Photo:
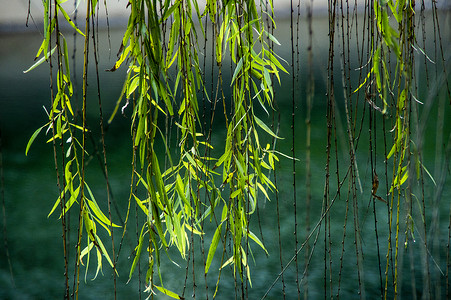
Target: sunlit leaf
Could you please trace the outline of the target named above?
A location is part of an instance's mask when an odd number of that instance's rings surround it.
[[[280,137],[279,137],[274,133],[273,132],[267,125],[256,116],[254,114],[254,119],[257,125],[269,134],[274,137],[278,139],[284,139]]]
[[[138,245],[135,249],[136,254],[135,255],[132,265],[130,269],[128,283],[131,279],[135,269],[141,256],[141,253],[144,242],[145,230],[144,232],[145,226],[143,226],[140,233]]]
[[[59,9],[62,13],[67,22],[71,25],[73,29],[74,29],[80,34],[83,36],[85,36],[85,34],[78,29],[69,16],[65,10],[58,4]]]
[[[24,73],[27,73],[35,68],[41,64],[45,61],[46,61],[46,57],[45,56],[41,58],[35,63],[30,67],[26,70],[22,72]],[[56,45],[50,52],[50,57],[54,53],[57,47]]]
[[[27,155],[30,148],[32,144],[36,138],[39,134],[42,129],[43,128],[47,125],[45,125],[41,127],[36,130],[35,131],[30,138],[27,144],[25,152],[25,155]]]
[[[269,254],[268,252],[261,241],[253,232],[249,231],[248,232],[248,236],[255,242],[265,251],[268,256]]]
[[[184,297],[180,296],[177,294],[163,287],[162,287],[155,285],[156,288],[161,292],[166,295],[175,299],[184,299]]]

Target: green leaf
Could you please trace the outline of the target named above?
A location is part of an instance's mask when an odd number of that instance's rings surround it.
[[[270,200],[270,198],[267,193],[265,189],[261,183],[259,182],[257,182],[257,185],[261,192],[265,195],[266,199]]]
[[[96,200],[92,201],[88,199],[87,200],[88,204],[91,210],[98,219],[106,225],[108,226],[117,227],[122,227],[118,225],[111,222],[110,221],[103,213],[100,209],[95,201]]]
[[[95,239],[98,244],[101,251],[103,255],[104,255],[111,267],[115,270],[115,271],[117,275],[117,271],[114,266],[114,265],[111,260],[107,252],[105,247],[104,247],[103,243],[100,238],[99,238],[97,234],[94,234]]]
[[[166,295],[175,299],[185,299],[181,296],[180,296],[177,294],[163,287],[162,287],[155,285],[153,286],[155,287],[161,292]]]
[[[128,278],[127,285],[131,278],[133,273],[140,258],[142,249],[144,242],[143,244],[145,234],[144,230],[145,226],[143,226],[140,235],[138,245],[135,249],[136,250],[136,254],[133,261],[130,271],[129,276],[129,280]]]
[[[27,155],[30,148],[32,144],[40,132],[46,125],[43,126],[39,128],[33,133],[28,142],[26,147],[25,154],[26,155]]]
[[[105,224],[109,226],[116,227],[120,227],[120,226],[113,223],[105,216],[98,206],[93,194],[87,183],[85,181],[85,186],[91,198],[91,200],[87,198],[87,202],[91,210],[97,218]]]
[[[264,84],[269,91],[272,98],[274,95],[271,80],[268,70],[265,67],[263,71],[264,79]],[[267,92],[265,89],[265,93],[267,94]]]
[[[240,72],[243,66],[243,58],[240,58],[240,59],[236,67],[232,78],[231,84],[231,86]]]
[[[88,258],[89,257],[89,253],[94,246],[94,243],[90,242],[89,242],[88,246],[85,247],[80,254],[80,255],[79,259],[82,265],[84,265],[83,261],[82,260],[84,256],[88,254]],[[89,263],[89,260],[88,261]]]
[[[374,54],[373,59],[373,69],[374,75],[376,79],[376,83],[378,92],[382,91],[381,90],[381,75],[379,69],[380,57],[381,53],[381,47],[379,46],[378,45],[377,49]]]
[[[370,77],[373,72],[374,68],[373,66],[370,71],[368,73],[366,77],[362,83],[352,92],[355,93],[359,90],[365,85],[367,81]]]
[[[63,50],[64,60],[67,76],[68,80],[69,79],[71,78],[70,73],[69,58],[67,44],[65,37],[61,34],[63,43]]]
[[[229,265],[234,263],[234,256],[231,256],[227,261],[223,263],[223,264],[220,268],[220,270],[224,268]]]
[[[422,167],[428,175],[434,184],[436,186],[437,186],[436,182],[431,174],[425,166],[420,161],[420,163]]]
[[[272,41],[277,45],[281,46],[280,42],[270,33],[266,31],[264,31],[267,36],[268,36],[271,41]]]
[[[64,190],[65,191],[61,191],[60,195],[57,199],[47,217],[51,217],[50,216],[58,206],[58,205],[66,192],[68,191],[70,187],[67,184]]]
[[[240,189],[235,190],[233,193],[230,194],[230,198],[233,199],[242,193],[242,190]]]
[[[24,73],[27,73],[35,68],[41,64],[46,60],[46,56],[44,56],[41,58],[35,63],[30,67],[26,70],[22,72]],[[56,45],[51,51],[49,56],[53,55],[53,54],[55,51],[57,47]]]
[[[406,170],[403,176],[400,181],[400,184],[398,185],[402,185],[408,178],[408,174],[409,174],[408,170]]]
[[[403,110],[405,107],[406,101],[405,101],[407,97],[407,91],[405,88],[401,93],[399,97],[398,104],[398,110]]]
[[[64,174],[65,176],[66,185],[71,187],[71,191],[72,190],[72,186],[73,178],[71,170],[71,168],[72,162],[76,159],[74,158],[71,160],[70,160],[66,163],[65,170]]]
[[[221,233],[222,223],[216,228],[208,253],[205,268],[205,274],[207,274],[209,269],[215,253],[218,245],[219,243]]]
[[[144,206],[143,202],[148,202],[148,199],[143,201],[140,200],[136,195],[132,194],[136,202],[140,208],[141,208],[145,215],[148,215],[148,210],[146,206]]]
[[[80,187],[78,187],[73,193],[72,192],[68,201],[67,201],[63,210],[63,213],[58,217],[61,218],[62,214],[65,214],[66,214],[73,204],[77,202],[78,195],[79,193]],[[61,199],[62,198],[59,198],[52,209],[48,216],[50,216],[53,211],[57,206],[57,205]]]
[[[253,232],[249,231],[248,234],[249,237],[254,241],[265,251],[267,255],[269,255],[268,251],[266,249],[263,244],[260,240]]]
[[[404,134],[401,134],[398,138],[396,142],[397,143],[394,143],[392,147],[387,156],[387,160],[388,159],[396,152],[399,152],[401,144],[403,140]]]
[[[186,206],[191,211],[192,209],[187,198],[186,199],[185,189],[188,188],[183,181],[180,175],[178,174],[177,173],[176,182],[176,189],[178,194]]]
[[[121,53],[121,55],[111,70],[112,71],[118,69],[123,62],[127,57],[131,49],[131,45],[127,46],[129,47],[124,48],[126,49]]]
[[[66,11],[62,8],[60,4],[58,4],[58,6],[64,17],[69,24],[80,34],[85,37],[85,34],[78,29],[69,16]]]
[[[160,22],[164,22],[169,16],[171,16],[175,9],[177,9],[181,2],[182,1],[177,1],[168,9],[167,10],[164,15]]]
[[[95,241],[95,237],[94,236],[96,232],[96,228],[95,224],[91,219],[89,215],[90,215],[85,205],[82,210],[83,210],[82,214],[86,230],[86,231],[88,234],[88,236],[91,241]]]
[[[139,84],[140,78],[138,75],[135,75],[131,80],[127,81],[127,83],[126,94],[127,98],[135,91]]]
[[[277,136],[267,125],[256,116],[254,114],[254,119],[258,126],[268,133],[269,134],[275,138],[280,139],[284,139],[282,138]]]

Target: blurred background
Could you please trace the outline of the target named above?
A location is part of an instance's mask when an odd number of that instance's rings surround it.
[[[3,218],[2,245],[0,249],[0,299],[51,299],[64,297],[64,267],[61,237],[61,224],[56,215],[46,217],[58,197],[52,145],[45,142],[50,137],[42,131],[25,157],[25,148],[32,133],[48,120],[44,107],[51,102],[48,64],[43,64],[29,73],[23,74],[34,62],[34,58],[42,40],[42,5],[40,0],[0,0],[0,115]],[[313,38],[315,95],[312,116],[312,212],[311,220],[316,220],[319,215],[323,192],[325,154],[325,112],[329,39],[328,35],[327,0],[314,0]],[[125,116],[118,116],[108,129],[106,137],[110,178],[114,198],[120,210],[125,210],[129,200],[130,152],[130,111],[125,111]],[[256,263],[252,267],[253,288],[249,290],[249,299],[259,299],[280,272],[274,202],[263,204],[260,217],[269,258],[257,247],[253,248]],[[108,1],[109,32],[106,26],[105,9],[101,0],[99,26],[100,70],[110,69],[114,64],[127,20],[126,0]],[[280,209],[282,234],[286,261],[293,255],[293,237],[291,161],[282,160],[279,171]],[[274,0],[277,27],[274,34],[282,44],[274,50],[291,64],[290,0]],[[119,267],[118,299],[136,299],[138,295],[137,281],[126,284],[136,240],[124,239]],[[101,71],[100,76],[104,115],[108,118],[113,110],[122,88],[126,71],[122,68],[113,73]],[[82,285],[79,299],[108,299],[112,297],[112,283],[110,267],[104,261],[104,273],[93,282],[94,266]],[[365,239],[366,292],[369,299],[373,291],[378,292],[377,248],[372,238]],[[451,182],[448,176],[442,198],[442,209],[438,213],[442,222],[438,233],[442,247],[437,264],[445,271],[447,228],[451,195]],[[300,74],[297,89],[304,90],[307,77],[307,47],[308,27],[306,21],[305,1],[301,1],[300,38]],[[300,159],[298,174],[304,180],[303,152],[305,148],[305,93],[299,93],[297,110],[296,139],[300,141],[295,154]],[[445,56],[450,57],[451,33],[450,0],[441,0],[439,17]],[[322,295],[324,260],[320,255],[313,259],[309,282],[311,299]],[[282,117],[291,113],[291,75],[283,75],[281,87],[276,86],[276,97]],[[83,46],[81,38],[68,29],[66,35],[74,59],[71,73],[80,80]],[[341,295],[346,299],[358,298],[355,282],[354,261],[344,268]],[[424,162],[432,174],[437,170],[436,148],[444,145],[437,145],[434,136],[426,136]],[[185,274],[184,262],[177,258],[180,268],[168,262],[165,281],[170,288],[180,289],[180,274]],[[93,192],[103,196],[104,182],[93,166],[90,182]],[[368,165],[368,157],[359,157],[366,192],[370,189],[371,170]],[[229,291],[234,288],[234,279],[225,277],[217,299],[230,299]],[[450,108],[448,104],[442,113],[446,116],[442,135],[448,137],[451,130]],[[334,243],[341,243],[343,222],[338,220],[332,224],[337,232]],[[291,131],[289,118],[281,117],[280,130],[288,135]],[[281,299],[280,281],[270,294],[268,299]],[[72,13],[74,22],[82,24],[84,1],[80,1],[78,18]],[[281,151],[289,152],[291,146],[288,140],[280,142]],[[409,299],[413,292],[408,284],[403,284],[405,298]],[[293,268],[287,270],[286,281],[295,282]],[[287,284],[286,293],[291,296],[296,293],[296,286]],[[426,195],[432,195],[434,190],[432,182],[426,182]],[[75,12],[74,1],[64,3],[68,12]],[[211,139],[219,141],[224,133],[222,127]],[[302,184],[297,184],[297,194],[302,195],[306,192]],[[438,104],[432,104],[431,116],[439,113]],[[76,90],[74,97],[80,97],[80,83],[75,80]],[[371,232],[373,224],[368,221],[361,226]],[[95,108],[89,117],[94,121],[99,115]],[[212,291],[216,278],[212,275],[208,283]],[[419,92],[427,97],[427,88],[422,84]],[[418,289],[421,290],[421,273],[417,273]],[[366,201],[362,205],[362,214],[368,214]],[[434,116],[427,130],[435,130]],[[365,1],[358,0],[358,9],[362,9]],[[345,127],[344,122],[341,133],[344,141]],[[97,202],[105,201],[105,197],[98,196]],[[353,246],[350,242],[348,249],[353,254]],[[405,262],[405,271],[409,273],[409,266]],[[448,97],[442,90],[439,97]],[[344,210],[344,206],[337,204],[337,209]],[[358,69],[359,65],[354,61],[353,68]],[[99,165],[95,158],[90,164]],[[382,206],[379,216],[385,214]],[[303,226],[304,220],[299,220],[299,226]],[[90,93],[96,97],[94,87]],[[95,74],[91,64],[90,74]],[[433,32],[432,24],[427,30]],[[419,74],[424,70],[418,66]]]

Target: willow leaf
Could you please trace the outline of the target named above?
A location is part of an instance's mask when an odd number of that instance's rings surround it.
[[[400,134],[402,135],[398,136],[396,143],[394,143],[392,147],[387,156],[387,159],[389,159],[394,153],[399,151],[400,149],[401,144],[403,140],[404,134]]]
[[[89,253],[94,246],[94,243],[93,242],[89,242],[88,246],[87,246],[81,251],[79,259],[81,264],[84,265],[83,261],[83,257],[86,255],[90,256],[89,255]]]
[[[156,206],[154,202],[152,202],[148,205],[150,205],[152,209],[151,208],[152,217],[154,218],[150,219],[154,222],[151,224],[154,224],[156,229],[157,229],[158,235],[159,236],[161,241],[165,247],[168,247],[167,241],[166,241],[162,225],[161,224],[161,220],[157,210]],[[151,226],[149,225],[149,227],[153,227]],[[169,216],[172,217],[172,216],[173,215]]]
[[[424,165],[424,164],[420,162],[420,163],[422,167],[428,175],[434,184],[436,186],[437,186],[436,182],[431,174],[428,170]]]
[[[231,82],[231,87],[233,84],[233,83],[240,72],[243,66],[243,58],[240,58],[240,59],[235,69]]]
[[[41,58],[35,63],[30,67],[26,70],[22,72],[24,73],[27,73],[35,68],[41,64],[45,61],[47,57],[53,55],[53,54],[55,51],[57,47],[56,45],[52,50],[51,49],[50,55],[46,56],[44,56]]]
[[[63,46],[63,53],[65,66],[67,77],[68,78],[70,79],[71,78],[70,73],[69,58],[67,44],[66,40],[64,36],[62,36]]]
[[[123,62],[127,57],[131,49],[131,45],[129,45],[121,54],[119,58],[116,62],[112,69],[109,71],[112,71],[118,69]]]
[[[206,234],[202,231],[200,231],[190,226],[189,224],[185,223],[184,226],[190,231],[197,235],[203,235]]]
[[[233,256],[231,257],[226,261],[225,261],[221,267],[219,268],[220,270],[231,264],[234,264],[234,258]]]
[[[73,22],[67,13],[61,6],[59,3],[58,6],[63,15],[66,20],[72,27],[75,30],[80,34],[85,37],[85,34],[78,29],[78,28]]]
[[[381,75],[379,69],[379,65],[381,57],[381,47],[379,46],[378,45],[377,49],[374,54],[373,59],[373,67],[374,75],[376,79],[377,90],[380,92],[381,90]]]
[[[66,214],[73,204],[77,202],[78,194],[79,194],[80,186],[73,192],[75,193],[71,194],[69,199],[66,203],[63,211],[59,218],[64,214]]]
[[[257,185],[260,190],[265,196],[269,201],[270,199],[270,198],[267,193],[266,190],[260,182],[257,182]]]
[[[269,254],[268,252],[261,241],[253,232],[249,231],[248,232],[248,236],[255,242],[265,251],[268,256]]]
[[[30,138],[27,144],[25,152],[25,155],[27,155],[30,148],[32,144],[36,138],[39,134],[42,129],[46,126],[47,126],[47,124],[41,127],[36,130],[35,131]]]
[[[268,70],[265,68],[264,67],[263,73],[264,77],[265,91],[266,94],[266,89],[268,89],[271,95],[271,97],[274,97],[274,93],[273,91],[271,79]]]
[[[159,195],[160,201],[164,203],[164,205],[169,205],[169,202],[164,183],[161,173],[158,160],[156,155],[152,153],[151,157],[152,163],[152,170],[153,174],[152,174],[156,184]],[[155,196],[154,199],[158,199]]]
[[[50,216],[58,206],[65,193],[69,190],[70,187],[66,185],[65,190],[64,188],[64,192],[63,190],[60,195],[57,199],[47,217],[51,217]]]
[[[107,226],[118,227],[122,227],[118,225],[111,222],[110,221],[103,213],[100,209],[95,201],[90,201],[92,200],[87,199],[87,202],[90,208],[94,215],[95,216],[96,216],[98,220]]]
[[[187,237],[185,229],[183,224],[181,224],[182,220],[182,215],[183,211],[181,211],[176,215],[175,215],[173,219],[174,229],[176,236],[176,244],[183,259],[187,258],[186,257],[186,253],[187,245],[186,240],[187,242]]]
[[[135,249],[136,250],[136,254],[133,261],[129,274],[129,278],[127,282],[127,285],[131,278],[133,273],[140,258],[142,249],[144,242],[143,244],[145,234],[144,231],[145,226],[143,226],[140,235],[138,245]]]
[[[189,209],[191,211],[192,209],[187,198],[186,199],[185,189],[188,188],[183,181],[180,175],[178,174],[177,173],[176,182],[176,189],[178,194],[184,203]]]
[[[399,97],[398,104],[398,108],[399,110],[403,110],[405,107],[407,95],[407,89],[403,89]]]
[[[268,133],[269,134],[275,138],[279,139],[283,139],[275,134],[267,125],[256,116],[254,114],[254,119],[258,126]]]
[[[127,98],[135,91],[139,84],[140,78],[138,75],[136,75],[129,81],[127,81],[128,85],[127,83],[126,94]]]
[[[96,279],[96,278],[98,274],[100,270],[101,272],[102,266],[102,254],[100,250],[98,249],[96,249],[97,259],[97,267],[96,272],[92,280]]]
[[[162,287],[155,285],[156,288],[161,292],[166,295],[175,299],[185,299],[181,296],[180,296],[177,294],[163,287]]]
[[[288,61],[287,61],[276,53],[265,49],[262,49],[263,53],[267,56],[272,63],[277,66],[277,68],[284,72],[284,73],[289,74],[289,73],[282,65],[280,61],[282,61],[284,64],[289,65]]]
[[[216,228],[214,235],[209,249],[205,266],[205,274],[207,274],[209,269],[215,253],[218,245],[219,243],[221,233],[222,223]]]
[[[402,185],[408,178],[408,174],[409,174],[408,170],[406,170],[400,181],[399,185]]]
[[[40,48],[38,50],[34,60],[38,59],[38,58],[42,52],[42,51],[48,47],[48,42],[50,42],[46,39],[44,39],[41,44]],[[46,58],[49,58],[47,57],[49,56],[45,55]],[[45,31],[44,32],[45,34]]]
[[[365,85],[367,81],[370,77],[373,72],[374,68],[373,66],[370,71],[368,73],[364,80],[353,92],[354,93],[355,93],[359,90]]]
[[[268,36],[270,40],[276,44],[276,45],[281,46],[280,42],[270,33],[268,31],[264,31],[264,33]]]
[[[91,210],[98,219],[105,224],[109,226],[116,227],[120,227],[120,226],[113,223],[105,216],[98,206],[98,205],[91,190],[86,182],[85,183],[85,187],[86,187],[91,198],[91,200],[87,198],[87,202]]]
[[[242,193],[242,190],[240,189],[238,189],[236,190],[230,194],[230,198],[233,199],[235,198]]]
[[[94,236],[96,241],[97,242],[100,249],[102,253],[103,254],[110,265],[115,271],[116,273],[116,275],[118,275],[113,263],[112,262],[107,252],[105,247],[104,247],[103,243],[99,237],[98,237],[96,233]]]
[[[143,202],[145,201],[141,201],[134,193],[133,196],[136,202],[140,208],[141,208],[145,215],[148,215],[148,211],[147,207],[143,205]]]
[[[152,228],[149,231],[148,229],[150,240],[153,246],[153,250],[155,251],[155,260],[157,263],[158,270],[158,274],[161,278],[160,269],[160,248],[155,235],[156,234],[154,230],[153,231]],[[148,272],[150,271],[153,266],[153,259],[152,262],[149,263],[149,268]],[[148,282],[148,278],[149,274],[147,274],[146,277],[146,282]],[[168,254],[166,249],[164,247],[163,249],[165,250],[166,254]],[[149,223],[150,222],[146,223],[149,224]]]

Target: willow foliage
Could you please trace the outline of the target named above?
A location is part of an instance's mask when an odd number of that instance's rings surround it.
[[[127,75],[122,92],[114,113],[108,122],[112,122],[120,107],[132,106],[131,136],[134,148],[131,175],[130,201],[135,201],[146,219],[142,226],[129,276],[130,280],[145,249],[148,257],[148,269],[145,281],[149,292],[157,290],[171,296],[177,295],[163,287],[160,265],[161,254],[175,247],[182,257],[186,258],[193,234],[204,238],[203,222],[210,221],[216,226],[206,259],[204,273],[208,273],[219,244],[226,245],[230,238],[232,250],[223,261],[221,269],[230,263],[238,276],[250,278],[250,269],[247,261],[248,243],[252,241],[265,250],[262,242],[249,228],[249,217],[255,210],[259,194],[268,197],[267,190],[276,188],[263,171],[273,169],[278,156],[267,146],[260,145],[259,133],[277,137],[266,124],[253,113],[256,103],[269,111],[274,96],[271,78],[279,78],[279,70],[286,72],[268,43],[278,42],[266,29],[262,14],[272,15],[272,2],[268,13],[255,1],[207,1],[206,7],[200,7],[196,0],[159,1],[153,0],[132,0],[127,5],[130,16],[120,47],[117,61],[109,71],[127,67]],[[111,250],[107,250],[97,230],[101,226],[110,236],[114,227],[120,227],[113,222],[109,203],[107,213],[101,211],[85,178],[87,127],[87,73],[90,36],[98,3],[94,1],[86,1],[87,11],[84,33],[76,26],[62,6],[63,1],[45,0],[44,5],[44,39],[35,58],[42,57],[29,70],[47,60],[56,72],[56,91],[48,113],[49,121],[32,135],[25,152],[43,128],[53,133],[48,142],[54,142],[56,168],[63,164],[59,181],[60,194],[49,215],[60,209],[63,220],[70,210],[79,210],[79,229],[77,246],[76,285],[77,291],[80,265],[94,251],[97,255],[97,273],[101,270],[103,258],[116,270],[114,241]],[[217,35],[215,42],[215,61],[220,66],[228,55],[235,66],[231,83],[231,99],[221,96],[207,100],[214,105],[218,102],[231,109],[230,120],[225,113],[227,130],[225,148],[217,152],[210,143],[210,137],[199,112],[199,91],[206,97],[205,77],[199,61],[200,51],[199,40],[205,39],[202,21],[204,17],[209,17]],[[82,118],[76,122],[71,103],[73,92],[66,39],[60,28],[60,22],[65,22],[71,26],[85,39],[83,81],[83,101]],[[176,143],[170,142],[167,132],[176,127],[178,133]],[[106,175],[106,159],[103,135],[103,118],[101,114],[102,140]],[[165,145],[166,153],[158,153],[155,149],[156,145]],[[64,157],[57,159],[58,145],[64,148]],[[128,216],[122,229],[125,235]],[[178,150],[169,149],[175,144]]]
[[[223,269],[227,267],[243,286],[252,285],[250,261],[254,245],[268,253],[260,237],[250,229],[250,219],[257,210],[258,202],[276,195],[279,242],[280,272],[263,297],[267,296],[280,278],[285,297],[284,273],[294,261],[296,291],[301,294],[301,281],[308,282],[308,270],[321,229],[324,223],[324,293],[333,296],[332,244],[330,223],[334,201],[346,197],[342,241],[339,257],[337,298],[340,293],[349,210],[353,210],[355,259],[359,293],[364,296],[362,247],[357,191],[364,193],[358,168],[356,154],[364,119],[369,116],[370,169],[370,199],[373,203],[381,297],[397,296],[399,292],[400,241],[404,238],[406,249],[414,238],[414,215],[420,216],[424,236],[425,264],[428,273],[429,252],[426,237],[423,173],[428,174],[412,136],[418,104],[414,67],[414,50],[418,49],[429,59],[418,45],[415,20],[415,2],[402,0],[373,0],[364,10],[363,44],[357,40],[359,72],[364,72],[356,86],[351,89],[351,35],[357,26],[357,9],[352,17],[338,1],[329,1],[329,50],[326,118],[327,128],[325,180],[322,206],[318,222],[310,229],[310,116],[313,98],[313,74],[307,89],[306,188],[306,235],[302,245],[298,246],[295,141],[295,82],[300,76],[295,64],[293,1],[291,1],[292,157],[276,151],[275,142],[283,138],[257,115],[257,111],[269,114],[274,107],[274,84],[280,84],[282,73],[287,73],[286,64],[272,49],[280,43],[270,30],[275,27],[272,1],[238,0],[208,0],[201,5],[197,0],[130,0],[127,5],[128,18],[115,63],[106,71],[127,70],[122,90],[112,115],[104,122],[100,95],[96,27],[96,19],[100,4],[96,0],[76,1],[77,5],[86,4],[85,27],[78,27],[65,9],[62,0],[44,0],[43,41],[36,54],[36,62],[26,72],[45,62],[49,62],[52,102],[47,111],[49,121],[33,133],[26,148],[26,154],[42,130],[52,134],[47,142],[53,145],[59,192],[48,216],[59,214],[62,224],[66,274],[65,297],[70,298],[67,216],[72,213],[78,217],[74,267],[73,292],[77,297],[83,264],[86,280],[90,263],[96,265],[96,277],[106,262],[113,270],[114,282],[117,275],[118,251],[114,234],[122,231],[122,239],[127,235],[133,206],[139,211],[137,237],[128,277],[129,282],[145,260],[146,269],[145,284],[150,295],[158,292],[180,300],[184,296],[165,287],[162,260],[172,261],[174,253],[187,260],[195,256],[194,241],[200,241],[204,276],[217,271],[216,295]],[[131,158],[129,198],[125,221],[113,221],[104,130],[125,109],[131,110],[130,122]],[[91,155],[87,144],[90,133],[87,117],[88,103],[93,100],[88,94],[88,70],[90,54],[94,54],[100,114],[102,165],[107,184],[108,204],[99,203],[87,180],[87,163]],[[280,155],[290,158],[293,165],[294,239],[295,249],[287,263],[283,262],[276,178],[272,176]],[[335,37],[341,21],[341,70],[348,136],[342,142],[350,151],[344,175],[337,149],[337,117],[334,88]],[[74,112],[74,87],[69,52],[62,22],[84,40],[84,48],[81,116]],[[380,258],[375,199],[387,206],[387,233],[385,261]],[[209,88],[206,66],[207,25],[215,37],[211,43],[212,63],[216,65],[217,76]],[[376,126],[374,119],[383,120],[384,158],[376,160],[376,137],[371,135]],[[212,142],[212,127],[219,117],[224,128],[222,149]],[[375,165],[385,166],[385,195],[378,191],[379,181]],[[298,254],[305,249],[305,268],[301,280],[298,265]],[[230,78],[224,79],[222,73],[224,66],[230,67]],[[412,205],[412,198],[422,198],[422,207]],[[311,64],[312,28],[310,28],[309,60]],[[336,167],[336,190],[330,177]],[[414,194],[415,179],[421,195]],[[347,180],[348,192],[340,192]],[[210,107],[210,116],[205,116],[206,106]],[[334,149],[336,166],[331,163]],[[298,21],[299,27],[300,5],[298,1]],[[110,236],[111,246],[104,241]],[[308,16],[311,27],[311,6]],[[304,297],[310,296],[306,287]],[[385,130],[390,121],[391,130]]]

